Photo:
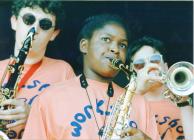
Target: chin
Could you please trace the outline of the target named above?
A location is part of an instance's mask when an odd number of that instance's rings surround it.
[[[101,75],[104,77],[109,78],[113,78],[119,73],[117,71],[113,70],[110,71],[109,69],[108,71],[104,71]]]

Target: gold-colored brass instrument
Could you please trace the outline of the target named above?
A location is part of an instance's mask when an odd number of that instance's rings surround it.
[[[177,103],[178,102],[183,98],[181,97],[187,96],[193,93],[194,91],[194,65],[188,62],[182,61],[180,62],[178,62],[171,66],[167,72],[163,74],[164,84],[167,86],[168,90],[164,92],[164,96],[167,98],[170,98],[173,102]]]
[[[23,45],[18,54],[18,56],[12,57],[11,57],[8,65],[1,80],[0,86],[0,106],[2,110],[5,110],[14,108],[14,106],[10,105],[2,106],[1,104],[6,100],[10,99],[14,99],[18,90],[18,86],[21,74],[22,74],[23,69],[23,65],[27,56],[28,53],[31,47],[32,41],[35,34],[35,29],[34,27],[30,29],[24,42]],[[11,122],[10,121],[4,120],[0,120],[0,135],[0,139],[5,137],[6,133],[9,138],[12,138],[12,134],[6,127],[7,124]],[[1,135],[3,133],[5,133],[5,135]],[[4,82],[7,81],[6,83]],[[6,85],[3,85],[4,84]]]
[[[0,140],[9,140],[8,136],[4,133],[5,132],[0,131]]]
[[[133,75],[131,76],[130,77],[130,83],[126,86],[126,90],[125,94],[120,96],[115,103],[109,119],[104,129],[101,137],[103,140],[116,139],[121,139],[122,137],[121,135],[122,131],[130,127],[128,124],[129,117],[131,108],[131,101],[133,96],[135,92],[136,87],[136,83],[135,76]],[[119,60],[116,59],[110,60],[112,62],[113,68],[123,70],[127,75],[129,78],[130,72],[126,66]]]

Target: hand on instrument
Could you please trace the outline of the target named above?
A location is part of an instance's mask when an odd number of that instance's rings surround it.
[[[130,128],[125,129],[122,133],[121,136],[122,139],[120,140],[151,140],[151,138],[150,138],[140,130],[139,129],[130,127]]]
[[[14,121],[6,125],[7,128],[9,128],[22,124],[26,123],[30,110],[30,106],[22,100],[18,99],[10,99],[5,101],[0,105],[3,106],[9,105],[14,106],[14,108],[6,109],[5,110],[1,108],[0,111],[0,119],[3,120],[14,120]]]
[[[163,79],[164,81],[162,74],[163,73],[160,66],[156,64],[150,63],[150,64],[145,66],[143,69],[139,70],[135,73],[137,73],[137,87],[136,92],[139,94],[143,94],[147,92],[148,91],[150,91],[162,86],[163,84]]]

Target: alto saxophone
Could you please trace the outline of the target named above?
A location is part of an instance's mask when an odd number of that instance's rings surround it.
[[[14,108],[14,106],[10,105],[2,106],[1,104],[6,100],[10,99],[14,99],[18,90],[18,85],[20,78],[21,75],[24,68],[23,65],[27,56],[28,53],[31,47],[33,38],[35,34],[35,29],[34,27],[30,29],[24,42],[22,47],[19,52],[17,56],[11,56],[9,62],[1,80],[0,84],[0,106],[2,110],[5,110]],[[10,123],[10,121],[4,120],[0,120],[0,140],[4,137],[1,133],[4,133],[8,135],[8,137],[11,137],[9,131],[6,127],[6,125]],[[5,80],[6,78],[7,82],[5,84]],[[3,85],[4,84],[6,85]]]
[[[124,137],[122,133],[123,130],[125,130],[130,127],[128,124],[131,108],[131,104],[132,98],[135,93],[136,87],[136,79],[134,74],[133,73],[130,77],[130,81],[128,85],[126,86],[126,90],[125,94],[120,96],[115,103],[109,119],[107,124],[104,129],[101,137],[103,140],[112,139],[120,139]],[[112,62],[113,68],[119,69],[125,72],[126,73],[128,78],[129,78],[130,72],[128,69],[120,60],[116,59],[110,60]],[[129,135],[131,134],[127,134],[125,135]]]

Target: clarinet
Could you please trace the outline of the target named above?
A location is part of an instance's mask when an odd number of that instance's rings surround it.
[[[9,62],[1,80],[0,85],[0,104],[5,101],[6,100],[10,99],[14,99],[16,96],[17,91],[18,93],[18,86],[20,79],[20,77],[24,68],[24,63],[31,47],[34,36],[36,32],[34,27],[32,27],[29,31],[24,42],[22,47],[19,52],[17,56],[11,56]],[[1,131],[7,134],[8,130],[7,131],[6,125],[11,121],[1,120],[0,121],[0,131]],[[5,110],[8,109],[12,109],[15,107],[10,105],[2,106],[0,105],[1,109]],[[7,83],[6,83],[4,82],[7,77]],[[3,85],[4,83],[6,84],[4,85]],[[1,135],[0,137],[1,139]]]

